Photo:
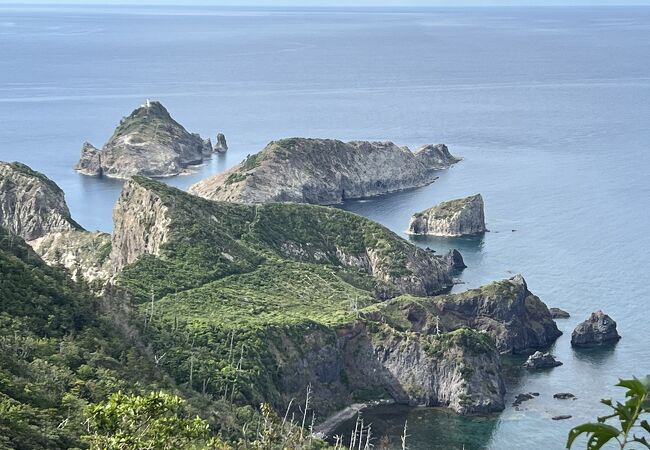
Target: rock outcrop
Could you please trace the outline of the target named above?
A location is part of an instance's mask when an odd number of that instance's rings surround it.
[[[552,307],[548,309],[550,310],[551,316],[555,319],[563,319],[570,318],[570,314],[568,312],[556,307]]]
[[[260,153],[248,157],[245,161],[231,169],[190,186],[190,192],[208,199],[245,203],[292,202],[319,204],[335,204],[347,199],[370,197],[404,189],[418,187],[432,183],[436,178],[436,171],[447,168],[459,160],[451,155],[445,145],[426,146],[414,153],[405,147],[399,147],[391,142],[377,142],[355,141],[345,143],[339,140],[323,139],[291,138],[270,142]]]
[[[617,326],[616,322],[600,310],[592,313],[588,319],[578,325],[573,332],[571,338],[571,344],[575,347],[586,347],[607,344],[611,344],[617,342],[621,337],[617,331]]]
[[[541,351],[537,351],[530,356],[524,364],[524,367],[531,369],[544,369],[551,368],[559,366],[563,364],[562,362],[556,360],[554,356],[549,353],[542,353]]]
[[[113,272],[109,256],[111,249],[111,234],[98,231],[94,232],[76,230],[53,232],[30,242],[31,246],[48,265],[66,267],[74,280],[82,279],[90,283],[97,282],[103,284],[108,281]]]
[[[470,197],[443,202],[424,211],[414,214],[411,219],[407,233],[414,235],[457,236],[469,235],[483,233],[486,231],[484,212],[484,203],[481,195],[479,194]]]
[[[225,136],[223,133],[217,133],[216,143],[214,147],[214,151],[218,153],[225,153],[228,149],[228,147]]]
[[[35,171],[23,164],[16,162],[12,163],[0,162],[0,225],[28,242],[41,237],[49,233],[82,229],[71,217],[63,192],[54,182],[41,173]]]
[[[123,118],[111,137],[100,151],[87,142],[83,146],[80,159],[74,169],[85,175],[126,178],[136,175],[159,177],[178,175],[185,172],[188,166],[199,164],[214,151],[209,140],[204,140],[197,134],[190,133],[171,117],[169,113],[160,102],[148,102],[136,109],[127,117]]]
[[[466,327],[485,332],[495,340],[497,349],[503,353],[521,353],[531,349],[545,348],[552,343],[562,334],[551,317],[547,307],[540,299],[529,291],[522,276],[518,275],[510,279],[496,282],[460,293],[444,295],[425,299],[404,296],[378,306],[383,321],[393,324],[398,329],[429,333],[444,332]]]

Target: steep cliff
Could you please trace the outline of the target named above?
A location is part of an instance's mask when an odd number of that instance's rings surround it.
[[[470,197],[448,201],[439,204],[412,216],[408,229],[408,234],[419,235],[458,236],[482,233],[486,231],[484,212],[484,203],[481,195],[478,194]]]
[[[197,134],[190,133],[174,119],[160,102],[148,102],[136,109],[127,117],[123,118],[111,137],[100,151],[87,142],[83,146],[80,159],[74,168],[80,173],[87,175],[126,178],[135,175],[142,175],[156,177],[173,176],[184,172],[189,165],[199,164],[214,151],[210,140],[204,140]]]
[[[423,186],[435,181],[437,170],[447,168],[458,161],[444,145],[426,146],[414,153],[405,147],[399,147],[391,142],[377,142],[355,141],[346,143],[337,140],[323,139],[290,138],[271,142],[259,153],[249,157],[242,163],[227,171],[197,183],[190,188],[191,193],[210,199],[244,203],[293,202],[320,204],[335,204],[347,199],[369,197],[404,189]]]
[[[438,329],[444,332],[464,327],[486,332],[495,340],[497,349],[503,353],[517,353],[532,349],[544,348],[554,342],[561,334],[546,305],[536,296],[529,291],[525,281],[520,274],[510,279],[499,281],[460,293],[423,299],[405,296],[378,306],[381,319],[399,329],[433,333]]]
[[[41,173],[35,171],[23,164],[16,162],[12,163],[0,162],[0,225],[26,240],[30,241],[41,237],[48,233],[61,231],[80,230],[80,226],[72,219],[64,197],[63,191],[51,180]]]

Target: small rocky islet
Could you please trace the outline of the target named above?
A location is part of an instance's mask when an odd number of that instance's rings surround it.
[[[175,120],[160,102],[147,100],[147,102],[136,109],[128,116],[122,119],[112,135],[101,150],[87,142],[83,145],[80,158],[74,169],[84,175],[123,178],[139,175],[151,177],[167,177],[186,173],[189,166],[200,164],[214,153],[224,153],[228,148],[225,137],[221,132],[217,136],[217,141],[214,147],[209,139],[204,139],[198,134],[189,132]]]
[[[487,229],[485,223],[484,202],[480,193],[469,197],[446,201],[413,215],[408,227],[407,233],[411,235],[425,235],[455,237],[485,233]]]

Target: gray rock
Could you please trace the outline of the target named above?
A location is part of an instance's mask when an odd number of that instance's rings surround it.
[[[524,364],[524,367],[532,369],[542,369],[551,368],[559,366],[563,364],[562,362],[558,361],[549,353],[542,353],[541,351],[537,351],[532,355],[530,356]]]
[[[574,394],[570,393],[557,393],[553,395],[553,398],[563,400],[571,399],[575,400],[576,398]]]
[[[204,158],[207,158],[211,156],[214,151],[215,151],[209,138],[205,139],[203,139],[203,144],[202,153]]]
[[[457,249],[451,249],[444,257],[448,262],[454,271],[459,271],[467,267],[465,264],[461,254]]]
[[[200,164],[212,151],[208,141],[204,141],[199,135],[190,133],[173,119],[161,103],[147,101],[147,105],[142,105],[121,121],[111,137],[101,151],[86,142],[82,149],[80,160],[74,167],[80,174],[96,176],[100,175],[119,178],[126,178],[136,175],[143,175],[153,177],[173,176],[185,172],[190,165]]]
[[[478,194],[470,197],[448,201],[439,204],[419,213],[414,214],[411,219],[407,233],[414,235],[459,236],[477,234],[487,231],[485,226],[484,207],[484,203],[481,195]]]
[[[82,230],[81,226],[72,219],[62,190],[51,180],[41,173],[33,170],[24,164],[0,162],[0,225],[27,241],[31,241],[52,232],[75,230]]]
[[[437,170],[447,168],[459,160],[449,154],[445,146],[427,146],[415,153],[389,142],[352,141],[347,143],[338,140],[322,139],[291,138],[271,142],[259,153],[249,157],[242,163],[229,170],[199,182],[190,187],[189,192],[209,199],[245,203],[259,203],[285,201],[318,204],[335,204],[347,199],[370,197],[404,189],[423,186],[431,183],[436,179]]]
[[[552,307],[553,308],[549,308],[551,315],[554,319],[561,319],[570,318],[570,314],[568,312],[561,309],[560,308]]]
[[[558,415],[553,417],[552,416],[552,420],[558,421],[559,420],[564,420],[572,418],[572,416],[570,415]]]
[[[214,151],[218,153],[225,153],[228,149],[228,147],[225,136],[223,133],[217,133],[216,143],[214,147]]]
[[[571,342],[572,346],[577,347],[586,347],[607,344],[615,343],[621,338],[617,331],[617,327],[616,322],[600,310],[592,313],[590,317],[585,321],[579,324],[572,333]]]

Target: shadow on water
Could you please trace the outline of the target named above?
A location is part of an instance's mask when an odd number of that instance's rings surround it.
[[[409,240],[413,243],[424,248],[428,247],[434,249],[440,253],[444,253],[451,249],[455,249],[461,252],[462,255],[469,254],[478,254],[483,250],[485,238],[485,234],[478,234],[474,235],[457,237],[445,237],[429,236],[413,235],[409,236]]]
[[[573,348],[573,354],[576,360],[586,363],[592,366],[602,366],[608,364],[610,359],[614,356],[616,345],[617,347],[618,342],[611,344],[597,347]]]
[[[390,449],[401,449],[401,437],[403,433],[404,420],[408,421],[407,437],[407,447],[417,449],[446,450],[478,450],[487,448],[486,443],[496,427],[498,421],[497,416],[477,417],[460,416],[450,411],[437,408],[413,408],[403,405],[388,405],[377,407],[363,412],[362,417],[366,424],[371,423],[374,430],[382,430],[381,435],[377,435],[372,438],[372,442],[377,449],[380,441],[388,439]],[[335,431],[333,435],[342,435],[347,449],[356,418],[341,424]]]

